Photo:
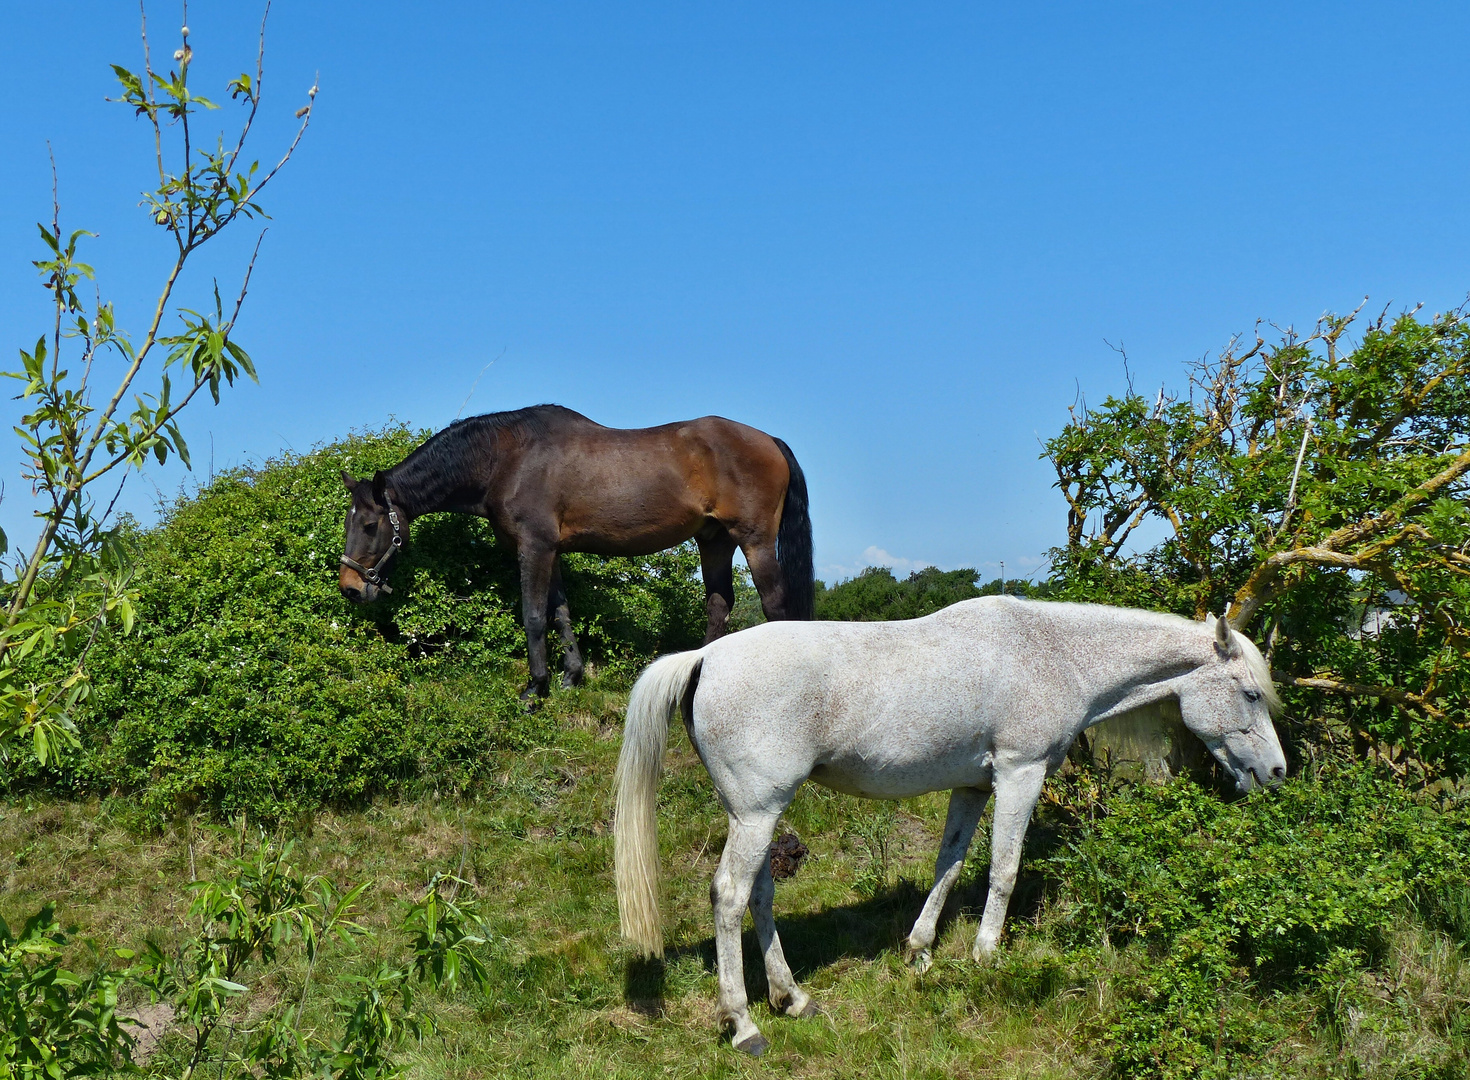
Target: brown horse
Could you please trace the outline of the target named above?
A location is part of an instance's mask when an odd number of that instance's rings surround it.
[[[804,475],[784,441],[728,419],[709,417],[644,429],[609,429],[561,406],[544,405],[455,421],[392,468],[360,481],[343,472],[343,481],[351,496],[339,582],[344,597],[366,603],[391,590],[385,578],[392,559],[407,540],[412,519],[436,511],[470,513],[490,520],[498,535],[514,544],[519,562],[531,677],[522,698],[548,694],[547,623],[554,622],[565,645],[563,686],[580,682],[583,666],[562,585],[557,556],[562,550],[611,555],[646,555],[695,538],[707,595],[706,643],[723,635],[734,602],[732,560],[737,547],[744,553],[767,620],[812,619],[814,596],[811,531]]]

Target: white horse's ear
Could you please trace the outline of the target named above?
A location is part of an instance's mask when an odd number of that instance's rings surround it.
[[[1210,618],[1214,624],[1216,649],[1222,659],[1230,659],[1240,654],[1239,645],[1234,639],[1232,630],[1229,623],[1223,616],[1217,619]]]

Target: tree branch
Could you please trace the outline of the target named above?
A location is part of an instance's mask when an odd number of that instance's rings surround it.
[[[1337,679],[1318,676],[1303,677],[1273,670],[1272,678],[1279,683],[1353,697],[1377,697],[1399,706],[1412,708],[1437,721],[1447,720],[1446,714],[1419,694],[1398,688],[1346,682]],[[1462,729],[1470,728],[1470,721],[1463,722],[1449,721],[1456,727]]]

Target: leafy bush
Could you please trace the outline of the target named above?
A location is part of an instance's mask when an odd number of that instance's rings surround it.
[[[0,763],[27,741],[42,766],[78,743],[72,715],[89,690],[87,653],[99,630],[111,621],[131,627],[133,598],[109,506],[101,511],[95,497],[124,471],[176,454],[187,466],[190,454],[179,426],[179,415],[206,387],[217,404],[222,386],[255,374],[254,364],[233,334],[255,260],[252,256],[229,317],[216,280],[213,309],[185,298],[182,287],[198,251],[237,221],[263,216],[261,192],[288,162],[311,120],[317,88],[309,90],[295,139],[265,173],[243,156],[261,100],[265,41],[263,22],[255,72],[230,79],[223,89],[246,110],[237,137],[198,126],[214,105],[189,84],[191,50],[186,26],[167,77],[152,67],[145,19],[142,74],[112,64],[125,104],[151,127],[159,185],[142,196],[151,224],[165,231],[171,269],[160,276],[153,320],[134,336],[117,324],[114,303],[104,301],[92,267],[81,261],[77,246],[88,230],[62,231],[54,185],[51,224],[37,223],[46,251],[34,263],[51,298],[52,318],[33,348],[20,350],[21,370],[0,374],[19,381],[21,476],[36,497],[39,534],[29,555],[17,559],[11,579],[0,567]],[[109,369],[121,375],[110,394],[99,381]],[[176,309],[180,324],[171,331],[164,314]],[[0,555],[9,546],[0,530]]]
[[[19,934],[13,935],[4,921],[0,919],[0,1076],[20,1080],[113,1074],[116,1066],[128,1067],[133,1040],[121,1026],[117,1011],[118,990],[125,977],[99,957],[90,974],[80,976],[62,967],[62,955],[71,940],[54,919],[54,905],[48,904],[28,919]]]
[[[1320,717],[1361,744],[1407,749],[1422,772],[1457,777],[1470,773],[1470,730],[1462,721],[1470,702],[1470,427],[1470,319],[1456,310],[1422,322],[1413,313],[1371,321],[1351,350],[1345,337],[1354,317],[1326,316],[1307,338],[1233,343],[1220,356],[1192,366],[1185,395],[1128,390],[1093,409],[1080,408],[1045,448],[1068,506],[1068,544],[1052,551],[1054,583],[1061,597],[1174,611],[1197,618],[1227,609],[1230,621],[1265,644],[1293,710],[1315,718],[1304,740],[1321,739]],[[1144,550],[1130,549],[1136,528],[1150,521],[1164,529],[1164,539]]]
[[[1264,1051],[1271,1041],[1269,1017],[1228,1004],[1248,991],[1303,990],[1340,985],[1383,956],[1386,938],[1412,904],[1434,913],[1470,883],[1470,816],[1462,809],[1436,809],[1364,765],[1293,781],[1276,792],[1230,803],[1188,781],[1123,789],[1106,798],[1094,823],[1083,813],[1072,814],[1072,841],[1033,862],[1056,889],[1060,917],[1051,930],[1062,944],[1080,948],[1103,940],[1144,951],[1149,958],[1125,992],[1126,1000],[1119,1015],[1101,1019],[1103,1037],[1121,1074],[1132,1076],[1195,1076],[1218,1068],[1220,1075],[1239,1075],[1241,1062]],[[1062,809],[1076,811],[1065,792],[1086,785],[1053,783]]]
[[[415,1005],[414,987],[450,992],[465,984],[483,988],[490,975],[475,948],[488,944],[475,901],[457,899],[463,880],[436,872],[419,900],[410,902],[396,928],[407,946],[405,962],[393,964],[380,959],[370,974],[344,977],[356,992],[337,998],[332,1013],[341,1034],[325,1034],[303,1021],[327,951],[337,964],[351,960],[351,947],[376,936],[359,922],[358,900],[372,887],[369,881],[343,891],[323,875],[307,875],[291,862],[293,843],[277,844],[263,835],[247,848],[242,834],[239,850],[220,876],[190,883],[189,930],[170,948],[149,937],[139,950],[116,949],[117,956],[137,961],[123,970],[102,964],[85,980],[59,968],[58,953],[67,943],[47,903],[16,939],[0,924],[0,1077],[37,1080],[142,1072],[130,1059],[135,1040],[115,1015],[119,991],[131,987],[165,1003],[176,1029],[147,1068],[147,1075],[188,1079],[211,1067],[216,1075],[343,1080],[385,1080],[404,1071],[393,1055],[410,1041],[436,1030],[436,1016]],[[241,1009],[272,968],[293,962],[305,973],[288,992],[274,986],[249,1013]]]
[[[391,789],[428,772],[434,783],[464,786],[476,779],[473,763],[495,749],[523,749],[543,739],[546,717],[525,718],[515,700],[518,657],[523,656],[515,560],[483,520],[435,514],[415,523],[411,542],[395,570],[393,596],[368,607],[352,606],[337,593],[345,500],[339,474],[368,475],[401,459],[426,435],[397,427],[224,474],[169,508],[158,528],[136,535],[138,626],[131,637],[104,633],[92,649],[94,692],[77,717],[84,748],[59,770],[30,771],[31,778],[84,790],[137,792],[151,817],[200,805],[228,815],[240,811],[276,816]],[[615,560],[575,554],[563,560],[568,592],[588,656],[623,673],[655,651],[696,645],[703,628],[703,594],[693,550],[680,549],[646,558]],[[433,689],[441,678],[461,688],[454,699]]]

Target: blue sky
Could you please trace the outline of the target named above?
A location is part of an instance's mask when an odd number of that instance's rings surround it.
[[[717,412],[785,437],[811,483],[819,571],[830,581],[871,562],[1031,570],[1062,536],[1064,509],[1038,444],[1061,427],[1080,387],[1092,401],[1122,387],[1121,341],[1140,384],[1181,383],[1183,366],[1264,318],[1300,325],[1359,303],[1455,307],[1470,288],[1469,8],[1462,4],[746,4],[325,4],[278,0],[271,14],[260,157],[279,150],[317,72],[322,86],[312,130],[265,202],[272,217],[239,332],[262,378],[187,417],[197,471],[246,463],[396,418],[434,429],[467,414],[556,400],[613,426],[640,426]],[[46,327],[45,295],[35,282],[36,221],[49,216],[48,138],[56,151],[65,226],[98,231],[88,253],[126,325],[139,328],[169,249],[135,204],[148,179],[151,143],[112,94],[110,63],[138,66],[137,11],[126,3],[7,4],[0,48],[0,345],[11,359]],[[197,1],[189,10],[196,90],[213,93],[253,60],[257,9]],[[221,244],[179,296],[202,304],[210,273],[231,290],[255,236],[245,228]],[[123,501],[142,516],[191,478],[173,467],[130,481]],[[29,529],[17,466],[0,453],[0,522],[15,538]],[[151,5],[151,28],[161,50],[177,45],[178,7]]]

